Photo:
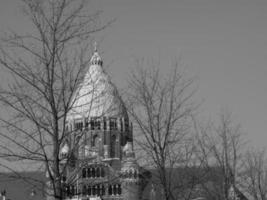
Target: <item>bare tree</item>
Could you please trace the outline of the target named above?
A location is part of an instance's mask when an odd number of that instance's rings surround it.
[[[247,193],[256,200],[266,200],[267,198],[267,163],[266,159],[265,150],[249,150],[244,157],[243,162],[244,169],[243,170],[242,179],[241,177],[242,183],[242,188],[243,186],[245,192]]]
[[[236,125],[233,121],[230,112],[225,112],[220,114],[218,124],[214,123],[214,122],[204,126],[198,126],[197,130],[198,151],[195,152],[203,169],[206,169],[209,174],[209,176],[214,178],[210,181],[214,184],[204,185],[203,186],[208,194],[212,199],[218,199],[229,200],[229,191],[230,187],[237,188],[241,172],[242,155],[241,146],[245,144],[243,139],[241,130],[240,125]],[[202,183],[207,184],[207,182]]]
[[[136,143],[143,154],[142,162],[155,169],[155,175],[157,180],[153,183],[162,191],[162,198],[167,200],[172,199],[177,199],[178,190],[182,188],[177,186],[178,181],[174,177],[176,172],[174,168],[188,166],[190,160],[192,155],[192,149],[190,137],[191,120],[191,116],[194,112],[197,106],[193,103],[192,98],[195,91],[193,85],[193,78],[187,78],[178,60],[173,63],[169,76],[164,76],[160,71],[160,63],[154,60],[146,66],[143,59],[136,61],[136,70],[132,72],[129,80],[128,97],[128,110],[133,120],[135,132],[141,134],[137,138]]]
[[[63,199],[63,194],[61,162],[60,149],[69,133],[65,126],[67,114],[75,103],[74,94],[83,78],[83,73],[88,65],[90,57],[89,55],[92,34],[104,29],[109,23],[102,24],[100,18],[101,12],[96,12],[92,13],[88,10],[89,6],[87,0],[55,0],[51,1],[27,0],[22,0],[24,5],[23,10],[31,23],[33,28],[30,34],[21,35],[16,33],[11,33],[1,42],[1,54],[0,58],[1,70],[5,70],[10,81],[7,85],[2,87],[0,91],[0,101],[6,113],[2,115],[0,121],[1,125],[0,140],[1,152],[0,156],[2,158],[14,161],[27,161],[29,165],[37,164],[47,171],[53,190],[52,194],[55,199]]]

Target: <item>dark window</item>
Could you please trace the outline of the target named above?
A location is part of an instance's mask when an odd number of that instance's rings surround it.
[[[110,148],[110,154],[111,158],[114,158],[115,157],[116,145],[116,137],[114,134],[111,138],[111,148],[110,146],[111,150]]]
[[[100,119],[95,118],[91,118],[90,122],[91,128],[91,130],[100,130],[101,128],[101,123]]]
[[[110,130],[117,130],[117,122],[116,118],[110,118]]]
[[[116,195],[118,194],[117,188],[118,190],[117,185],[113,185],[113,194]]]
[[[103,126],[104,130],[106,130],[107,123],[106,122],[106,118],[105,116],[103,122],[104,128]]]
[[[75,195],[76,194],[76,190],[75,186],[72,185],[71,188],[71,195]]]
[[[120,118],[121,130],[122,132],[123,130],[123,123],[122,118]]]
[[[85,168],[83,168],[82,171],[82,178],[86,178],[87,173],[86,175],[86,173],[87,169]]]
[[[112,186],[110,184],[108,190],[109,195],[112,195]]]
[[[85,123],[85,129],[88,129],[89,123],[87,120]]]
[[[91,130],[95,130],[95,126],[94,119],[92,119],[91,118],[90,123]]]
[[[101,168],[97,167],[96,172],[96,177],[100,177],[100,169]]]
[[[66,196],[68,196],[69,198],[70,194],[70,186],[66,186],[65,189]]]
[[[95,195],[96,193],[96,189],[94,185],[92,188],[92,195]]]
[[[105,189],[104,185],[101,185],[101,194],[102,196],[105,195]]]
[[[95,175],[95,168],[92,168],[92,176],[94,179]]]
[[[83,126],[83,122],[76,122],[75,125],[75,130],[82,130]]]
[[[129,129],[129,123],[128,119],[126,119],[124,120],[125,124],[125,130],[128,131]]]
[[[85,195],[87,194],[87,186],[85,184],[83,187],[82,194]]]
[[[100,185],[95,186],[97,187],[96,192],[98,197],[99,196],[101,195],[101,190]]]
[[[95,122],[95,124],[96,130],[100,130],[101,128],[101,123],[99,119],[98,118]]]
[[[119,183],[118,188],[118,194],[121,195],[121,185]]]
[[[92,174],[91,173],[91,168],[87,168],[87,177],[90,178]]]
[[[101,168],[101,177],[105,177],[105,172],[104,168]]]
[[[87,194],[90,196],[92,194],[91,187],[92,186],[88,186],[87,189]]]

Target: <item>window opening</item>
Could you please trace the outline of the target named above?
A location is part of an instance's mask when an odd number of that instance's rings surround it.
[[[86,175],[86,173],[87,169],[85,168],[83,168],[82,173],[82,177],[85,178],[86,178],[87,173]]]
[[[103,122],[104,127],[103,127],[105,131],[107,127],[106,117],[105,116]]]
[[[115,156],[116,142],[116,137],[114,134],[111,139],[111,149],[110,154],[111,158],[114,158]]]
[[[91,187],[92,186],[88,186],[87,189],[87,194],[90,196],[92,194]]]
[[[95,178],[95,170],[96,169],[92,168],[92,177]]]
[[[117,122],[116,118],[110,118],[110,130],[117,130]]]
[[[112,195],[112,186],[110,184],[108,190],[109,195]]]
[[[93,136],[92,147],[98,147],[99,138],[98,135],[95,135]]]
[[[75,130],[82,130],[83,126],[83,122],[76,122],[75,125]]]
[[[105,177],[105,172],[104,168],[101,168],[101,177]]]
[[[101,122],[99,118],[91,118],[90,122],[91,130],[100,130],[101,128]]]
[[[82,194],[85,195],[87,194],[87,186],[85,184],[83,187]]]
[[[100,177],[100,169],[101,168],[97,167],[96,172],[96,177]]]

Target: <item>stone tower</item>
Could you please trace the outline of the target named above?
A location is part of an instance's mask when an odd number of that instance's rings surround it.
[[[124,157],[121,171],[122,177],[122,191],[123,199],[128,200],[134,200],[141,199],[141,182],[140,178],[141,176],[140,172],[140,168],[136,161],[135,156],[135,154],[133,150],[133,143],[128,141],[123,150],[123,157]]]
[[[103,199],[108,200],[112,199],[121,200],[138,200],[141,195],[141,191],[139,185],[141,179],[139,167],[134,157],[132,125],[129,120],[125,105],[120,97],[116,88],[103,68],[103,62],[96,48],[90,60],[90,65],[85,75],[83,80],[73,96],[73,108],[68,112],[66,127],[68,131],[68,136],[61,150],[63,156],[69,157],[70,159],[65,170],[65,195],[66,199]]]

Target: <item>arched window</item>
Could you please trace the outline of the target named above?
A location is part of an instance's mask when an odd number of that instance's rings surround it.
[[[93,138],[92,143],[92,147],[98,147],[99,138],[98,135],[94,135]]]
[[[92,176],[91,168],[87,168],[87,177],[89,178],[93,177]]]
[[[83,126],[83,122],[76,122],[75,125],[75,130],[82,130]]]
[[[96,189],[95,185],[93,186],[92,187],[92,195],[96,195]]]
[[[94,179],[95,177],[95,173],[96,175],[95,170],[95,168],[93,166],[92,170],[92,174],[91,174]]]
[[[101,177],[105,177],[105,171],[103,167],[101,167]]]
[[[83,168],[82,171],[82,178],[86,178],[86,170],[87,172],[86,168]]]
[[[85,129],[88,130],[89,124],[89,122],[87,120],[85,123]]]
[[[116,147],[116,137],[114,134],[111,138],[111,147],[110,154],[111,158],[114,158],[115,157]]]
[[[109,185],[108,192],[109,195],[112,195],[112,187],[113,186]]]
[[[103,121],[103,127],[105,131],[107,128],[106,116],[105,118],[104,116]]]
[[[101,194],[102,196],[105,195],[105,189],[104,185],[101,185]]]
[[[96,188],[97,188],[96,191],[97,196],[100,196],[101,194],[101,190],[100,185],[97,185]]]
[[[122,191],[121,190],[121,186],[122,185],[118,184],[118,193],[120,196]]]
[[[70,195],[70,186],[66,186],[65,191],[67,197],[71,196]]]
[[[115,195],[119,194],[116,192],[118,192],[117,190],[118,188],[117,183],[116,185],[113,185],[113,194]]]
[[[100,169],[101,168],[97,167],[96,172],[96,177],[100,177]]]
[[[88,186],[87,189],[87,193],[89,196],[92,195],[91,186]]]
[[[77,187],[76,186],[72,186],[73,189],[72,192],[73,195],[77,195]]]
[[[85,195],[87,194],[87,187],[88,186],[84,185],[82,190],[82,194]]]
[[[109,123],[110,127],[110,130],[117,130],[117,119],[115,118],[110,118],[110,125]]]
[[[101,122],[99,118],[91,118],[90,122],[91,130],[100,130],[101,128]]]

